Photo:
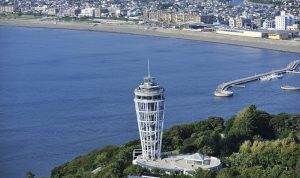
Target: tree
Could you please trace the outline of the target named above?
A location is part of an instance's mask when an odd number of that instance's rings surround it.
[[[228,134],[231,135],[239,135],[251,138],[254,134],[253,127],[253,121],[255,120],[256,114],[256,108],[254,105],[248,106],[250,107],[245,108],[238,113]]]
[[[149,173],[149,172],[148,170],[137,165],[131,165],[129,166],[125,169],[123,173],[124,173],[125,176],[132,175],[140,176],[145,173]]]
[[[26,174],[26,178],[34,178],[36,176],[30,171],[29,170]]]
[[[197,151],[197,147],[195,145],[191,144],[186,144],[188,145],[183,145],[181,149],[180,148],[180,153],[193,153]]]
[[[194,177],[197,178],[213,178],[215,177],[215,173],[209,170],[204,170],[200,168],[198,168],[193,174]]]
[[[239,151],[240,149],[240,153],[250,153],[251,152],[251,148],[252,144],[251,141],[247,140],[241,145]]]
[[[226,125],[225,129],[225,133],[229,134],[228,133],[229,131],[232,127],[236,117],[236,115],[233,115],[235,116],[231,116],[226,122],[225,125]]]
[[[211,129],[217,132],[222,132],[224,128],[224,119],[220,117],[209,117],[207,121],[208,123],[211,127]]]
[[[194,125],[188,124],[181,124],[183,125],[178,125],[173,127],[164,133],[163,138],[163,147],[164,151],[171,151],[176,149],[180,149],[181,145],[182,146],[185,139],[190,138],[194,131],[193,126]]]
[[[257,111],[255,105],[250,105],[252,106],[247,107],[240,111],[232,122],[233,122],[227,136],[228,146],[229,144],[231,149],[232,147],[232,151],[237,151],[239,146],[240,145],[246,140],[253,140],[254,135],[258,135],[262,138],[266,139],[273,138],[273,131],[271,127],[269,125],[269,121],[271,116],[267,113],[262,111]]]
[[[228,178],[237,177],[239,174],[238,170],[237,170],[234,168],[224,168],[217,172],[217,174],[216,178]]]

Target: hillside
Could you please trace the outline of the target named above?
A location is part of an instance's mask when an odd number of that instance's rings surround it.
[[[194,173],[193,177],[209,178],[217,178],[238,177],[242,178],[275,177],[289,178],[300,177],[300,114],[296,115],[285,113],[281,113],[276,115],[272,115],[266,112],[258,110],[253,104],[230,118],[225,122],[223,118],[219,117],[210,117],[206,120],[197,121],[189,124],[176,125],[164,132],[163,137],[163,152],[192,153],[198,152],[221,158],[224,169],[216,172],[202,170],[198,170]],[[154,170],[150,171],[144,168],[137,166],[131,164],[132,160],[132,151],[140,146],[139,140],[134,140],[120,147],[112,145],[108,145],[93,151],[86,155],[77,157],[73,160],[53,169],[51,175],[52,178],[59,178],[63,177],[68,178],[83,178],[90,177],[94,178],[123,177],[130,175],[155,174],[164,177],[191,177],[193,176],[177,175],[174,173],[167,175],[158,170]],[[94,175],[90,172],[100,166],[102,170]]]

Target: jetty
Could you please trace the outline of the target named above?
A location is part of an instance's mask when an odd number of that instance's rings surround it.
[[[281,89],[286,90],[300,90],[300,87],[287,85],[283,85],[285,86],[281,86]]]
[[[286,72],[290,73],[296,69],[300,64],[300,60],[296,60],[291,62],[285,67],[286,68],[276,70],[269,72],[258,74],[253,76],[247,77],[240,79],[235,80],[220,84],[215,91],[214,94],[216,96],[226,97],[234,95],[232,91],[228,91],[229,88],[240,85],[257,80],[258,80],[262,77],[268,76],[274,74],[279,74],[277,75],[288,73]]]

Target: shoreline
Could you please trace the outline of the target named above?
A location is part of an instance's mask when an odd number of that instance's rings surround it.
[[[189,40],[209,42],[216,43],[233,45],[242,46],[265,49],[294,53],[300,53],[300,42],[292,40],[277,40],[257,38],[235,36],[218,34],[211,32],[202,32],[187,30],[163,29],[164,28],[149,29],[145,29],[145,27],[141,25],[114,24],[88,23],[90,22],[59,22],[56,24],[52,21],[42,21],[39,19],[0,19],[0,26],[11,26],[24,27],[41,28],[58,29],[79,30],[86,31],[105,32],[127,34],[147,36],[152,36],[168,38],[172,38]]]

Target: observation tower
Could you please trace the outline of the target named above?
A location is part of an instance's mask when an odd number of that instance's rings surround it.
[[[134,90],[135,96],[134,100],[136,112],[140,138],[142,150],[142,158],[146,160],[155,160],[161,158],[162,134],[164,117],[164,88],[159,85],[155,80],[155,78],[151,77],[149,67],[149,60],[148,63],[148,76],[144,78],[144,81]]]
[[[161,153],[162,141],[162,134],[164,118],[164,88],[160,86],[150,74],[149,67],[149,60],[148,63],[148,76],[144,78],[144,81],[134,90],[135,96],[134,100],[139,130],[140,140],[142,149],[137,149],[133,150],[133,159],[132,164],[137,165],[150,169],[156,168],[162,171],[173,171],[179,173],[187,174],[191,175],[195,170],[199,168],[209,170],[218,170],[222,168],[222,165],[220,159],[210,156],[206,156],[200,153],[188,154],[175,154],[169,155]]]

